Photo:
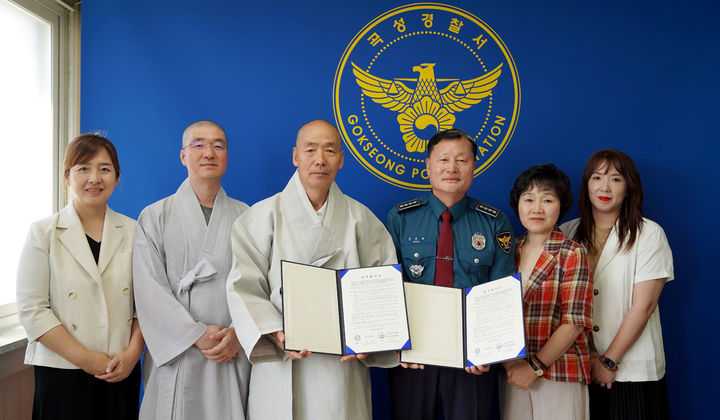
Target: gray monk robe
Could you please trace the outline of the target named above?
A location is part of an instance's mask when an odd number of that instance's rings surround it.
[[[398,364],[395,352],[373,354],[364,361],[353,360],[341,364],[339,356],[316,354],[300,361],[290,361],[265,335],[282,329],[280,260],[287,260],[335,269],[396,263],[396,255],[392,240],[381,222],[363,205],[341,193],[336,184],[332,184],[327,202],[319,214],[313,209],[296,172],[283,191],[254,205],[236,221],[232,231],[233,268],[228,279],[228,300],[233,320],[238,329],[238,337],[253,366],[248,407],[250,420],[315,420],[372,419],[369,366],[391,367]]]
[[[219,363],[206,359],[194,344],[204,333],[207,325],[230,326],[231,320],[226,298],[226,280],[231,267],[230,231],[233,223],[247,208],[246,204],[228,197],[221,187],[216,198],[208,224],[187,178],[175,194],[149,206],[141,213],[135,235],[133,266],[135,299],[140,326],[149,350],[145,356],[144,371],[146,386],[140,414],[140,419],[186,419],[190,420],[245,419],[250,366],[242,351],[238,357],[227,363]]]

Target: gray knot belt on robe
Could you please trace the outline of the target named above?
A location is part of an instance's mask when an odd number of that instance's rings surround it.
[[[178,283],[178,299],[189,309],[190,299],[189,292],[195,283],[205,282],[212,279],[218,273],[214,266],[203,257],[197,264],[182,277]]]

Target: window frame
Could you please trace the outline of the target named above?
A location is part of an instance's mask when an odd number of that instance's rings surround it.
[[[79,134],[80,84],[80,1],[72,0],[73,6],[59,0],[6,0],[49,24],[51,28],[51,54],[52,76],[51,84],[53,108],[53,200],[53,212],[57,211],[67,203],[68,197],[63,187],[62,167],[63,153],[70,139]],[[16,301],[0,305],[0,328],[8,322],[2,318],[14,317],[17,313]]]

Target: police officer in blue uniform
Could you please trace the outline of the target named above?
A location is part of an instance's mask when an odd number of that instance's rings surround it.
[[[446,284],[458,288],[467,288],[512,274],[515,270],[514,239],[509,219],[498,210],[466,195],[472,183],[477,151],[476,142],[466,133],[457,129],[438,132],[428,141],[426,165],[433,193],[395,206],[388,214],[386,225],[393,239],[399,260],[402,264],[405,281],[436,285],[436,264],[442,264],[437,255],[443,212],[449,209],[452,232],[452,258],[443,256],[442,260],[452,260],[452,270],[448,266]],[[393,420],[433,420],[442,410],[445,420],[461,420],[490,419],[496,388],[495,371],[487,366],[473,367],[462,369],[404,364],[388,371],[391,397],[391,412]]]

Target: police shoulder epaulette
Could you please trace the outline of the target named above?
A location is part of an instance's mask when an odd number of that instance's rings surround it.
[[[492,217],[497,218],[500,213],[500,210],[491,206],[485,204],[480,202],[478,202],[474,208],[477,211],[484,214],[488,215]]]
[[[408,201],[398,204],[395,206],[399,213],[410,209],[418,207],[422,205],[421,201],[418,199],[415,199]]]

